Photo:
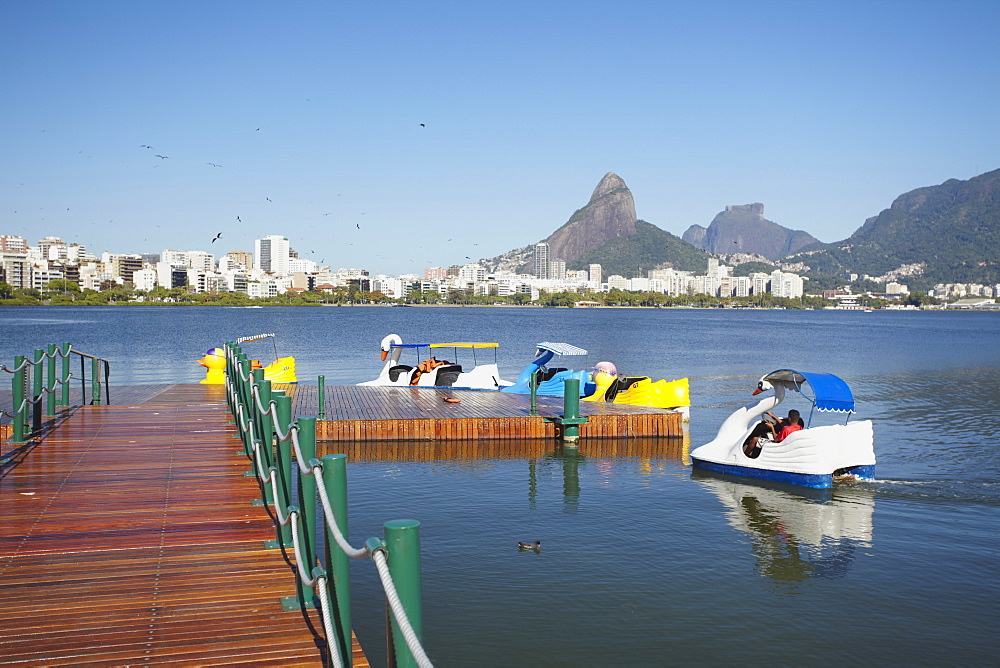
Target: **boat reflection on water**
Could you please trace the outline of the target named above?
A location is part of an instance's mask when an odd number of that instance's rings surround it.
[[[467,461],[471,464],[484,461],[518,459],[538,459],[546,457],[558,457],[573,450],[553,440],[539,439],[511,439],[507,440],[411,441],[372,441],[358,442],[336,441],[319,441],[317,446],[321,454],[341,453],[347,455],[348,461],[399,462]],[[636,457],[652,461],[663,460],[690,462],[687,456],[690,441],[686,429],[683,438],[651,437],[639,437],[623,439],[581,439],[576,455],[592,460],[601,458]]]
[[[873,491],[859,486],[839,486],[826,490],[799,489],[761,482],[738,481],[724,475],[693,469],[691,478],[715,494],[725,507],[727,520],[731,526],[750,535],[752,549],[757,559],[756,569],[761,576],[785,583],[801,581],[812,577],[834,579],[844,577],[853,563],[856,549],[871,546],[875,500]]]
[[[639,437],[624,439],[582,439],[577,447],[543,439],[520,439],[485,441],[468,440],[458,441],[372,441],[362,442],[326,441],[317,443],[320,455],[337,453],[346,455],[348,462],[384,462],[401,463],[424,462],[449,462],[458,467],[478,468],[489,462],[520,459],[526,462],[527,497],[530,509],[535,509],[541,489],[539,475],[559,466],[562,472],[564,513],[575,513],[578,509],[581,491],[580,472],[594,466],[603,475],[612,475],[616,469],[614,462],[621,458],[639,459],[638,472],[643,476],[655,476],[674,469],[677,463],[689,464],[690,438],[685,428],[682,438]]]

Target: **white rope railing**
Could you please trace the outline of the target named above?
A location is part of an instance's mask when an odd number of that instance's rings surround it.
[[[342,668],[344,664],[340,652],[339,643],[329,641],[336,636],[332,627],[332,616],[330,612],[330,605],[328,589],[328,582],[325,575],[321,575],[316,578],[318,586],[317,590],[320,601],[322,613],[322,620],[327,640],[327,645],[330,649],[332,661],[334,668]]]
[[[68,357],[70,353],[74,352],[71,344],[65,353],[58,347],[51,353],[46,351],[42,351],[41,359],[35,360],[25,358],[20,365],[12,369],[7,367],[6,365],[0,364],[0,371],[4,371],[13,374],[18,372],[28,366],[35,366],[41,364],[44,360],[59,357],[63,358]]]
[[[419,666],[429,668],[432,664],[424,651],[408,618],[396,591],[386,560],[384,550],[379,549],[372,555],[390,608],[411,653]]]
[[[304,586],[315,588],[321,605],[324,630],[334,667],[344,666],[337,643],[331,640],[336,637],[332,627],[329,596],[325,571],[321,567],[315,577],[303,562],[299,533],[300,510],[294,506],[281,507],[276,468],[271,465],[264,476],[261,455],[262,440],[255,434],[254,420],[245,414],[246,410],[232,379],[227,379],[227,395],[234,400],[238,429],[247,434],[253,454],[255,477],[263,484],[270,486],[272,494],[272,507],[278,524],[283,527],[291,523],[292,549],[299,577]],[[376,548],[373,552],[366,546],[359,548],[352,547],[339,528],[325,485],[317,483],[316,488],[322,507],[327,527],[338,547],[348,558],[363,558],[370,555],[375,564],[390,609],[411,654],[420,668],[431,668],[433,664],[427,656],[401,602],[390,573],[384,548]],[[298,434],[300,429],[293,421],[284,432],[275,418],[270,422],[279,441],[291,441],[297,466],[303,475],[312,475],[318,481],[322,480],[323,464],[315,460],[313,465],[305,465]],[[272,399],[265,410],[261,401],[259,387],[254,382],[250,388],[251,401],[262,416],[277,416],[277,403]],[[239,378],[248,383],[254,378],[252,372],[243,375],[239,364],[234,364]]]

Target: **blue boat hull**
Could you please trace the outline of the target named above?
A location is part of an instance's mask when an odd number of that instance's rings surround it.
[[[833,474],[805,474],[716,463],[692,457],[692,462],[695,467],[731,475],[756,478],[817,489],[824,489],[831,488],[833,483]],[[842,475],[853,475],[862,479],[874,479],[874,465],[862,465],[844,469]]]

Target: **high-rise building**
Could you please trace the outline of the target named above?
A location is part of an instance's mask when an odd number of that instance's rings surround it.
[[[288,274],[288,265],[290,257],[290,248],[288,239],[279,235],[271,235],[255,241],[254,265],[264,271],[279,274]]]
[[[590,282],[601,284],[603,279],[602,272],[602,268],[601,264],[595,263],[593,264],[589,264],[588,270]]]
[[[554,259],[549,262],[549,278],[556,280],[565,281],[566,279],[566,262],[561,259]]]
[[[549,278],[549,244],[545,242],[540,242],[534,246],[533,271],[534,276],[544,279]]]

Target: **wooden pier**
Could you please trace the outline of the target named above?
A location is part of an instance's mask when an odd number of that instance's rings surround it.
[[[538,396],[538,416],[530,416],[530,397],[526,395],[486,391],[352,385],[325,387],[324,418],[317,421],[317,439],[325,441],[415,441],[556,439],[557,426],[542,417],[562,415],[563,397]],[[580,427],[580,437],[585,439],[653,437],[682,439],[683,434],[682,415],[676,411],[639,406],[580,401],[580,413],[590,419]],[[318,385],[276,385],[274,389],[280,389],[293,396],[293,415],[318,415]],[[447,403],[445,397],[458,399],[460,403]]]
[[[315,610],[284,612],[279,598],[295,594],[295,576],[280,550],[265,549],[264,541],[274,538],[275,528],[265,509],[250,505],[259,490],[253,479],[242,475],[249,469],[227,414],[222,385],[149,386],[111,394],[115,405],[64,409],[26,446],[14,449],[5,443],[0,493],[0,663],[30,665],[323,665],[322,626]],[[355,639],[353,655],[354,666],[369,665]]]
[[[111,389],[112,405],[63,408],[25,446],[2,445],[0,476],[0,663],[35,665],[196,665],[217,664],[322,665],[322,624],[315,610],[284,612],[279,599],[296,593],[291,564],[280,551],[263,547],[276,531],[266,510],[251,505],[258,492],[226,409],[223,385],[150,385]],[[335,447],[360,448],[357,458],[437,458],[458,449],[512,449],[508,456],[541,456],[557,438],[557,426],[542,418],[562,415],[562,397],[538,397],[537,416],[531,415],[528,395],[480,391],[400,387],[328,386],[317,437]],[[590,419],[579,431],[600,450],[621,448],[624,439],[650,458],[687,456],[681,414],[670,410],[581,401],[580,412]],[[293,397],[293,416],[319,415],[316,385],[277,385]],[[355,638],[353,646],[354,666],[369,665]]]

